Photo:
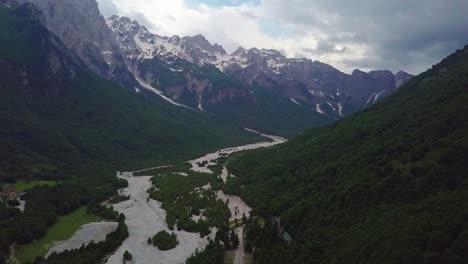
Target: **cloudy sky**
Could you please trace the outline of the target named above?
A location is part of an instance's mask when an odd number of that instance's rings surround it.
[[[202,34],[213,43],[220,43],[229,53],[240,46],[247,48],[253,47],[278,49],[289,57],[304,57],[328,63],[345,72],[349,72],[356,68],[364,70],[385,69],[396,71],[401,69],[415,74],[425,70],[452,52],[468,43],[468,0],[279,0],[98,0],[101,11],[106,17],[115,14],[136,19],[154,33],[161,35],[191,35]]]

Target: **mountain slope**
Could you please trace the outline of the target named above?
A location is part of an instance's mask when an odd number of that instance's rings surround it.
[[[310,130],[301,136],[273,149],[255,151],[234,157],[229,164],[230,170],[239,177],[232,185],[243,187],[237,190],[262,216],[281,216],[281,224],[294,240],[289,247],[279,241],[268,243],[259,239],[254,239],[256,263],[467,263],[468,257],[466,249],[468,245],[468,170],[466,160],[468,150],[468,45],[431,69],[415,78],[393,95],[364,111],[329,126]]]
[[[83,0],[79,1],[69,0],[1,0],[0,3],[4,2],[9,5],[17,6],[27,3],[33,4],[40,12],[40,19],[43,25],[51,32],[71,51],[83,61],[88,68],[103,78],[116,81],[126,87],[133,89],[137,84],[133,76],[128,70],[119,48],[108,27],[105,20],[99,11],[97,2],[94,0]]]
[[[216,119],[212,116],[173,106],[157,98],[145,98],[103,79],[88,71],[82,62],[57,39],[30,16],[36,11],[35,6],[25,5],[13,11],[1,7],[0,26],[0,121],[2,125],[0,144],[0,180],[7,177],[20,178],[52,177],[57,174],[62,175],[72,174],[82,166],[91,164],[108,168],[134,168],[151,164],[165,163],[183,160],[226,145],[234,145],[258,139],[232,124]]]

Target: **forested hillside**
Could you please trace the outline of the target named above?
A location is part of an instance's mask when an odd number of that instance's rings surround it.
[[[273,243],[263,240],[259,236],[251,238],[254,245],[255,263],[468,263],[468,164],[468,45],[405,85],[395,94],[366,110],[329,126],[310,130],[294,140],[274,148],[249,152],[231,158],[228,165],[231,172],[240,177],[232,185],[237,185],[240,193],[261,217],[281,216],[281,224],[294,240],[289,246],[279,239]]]

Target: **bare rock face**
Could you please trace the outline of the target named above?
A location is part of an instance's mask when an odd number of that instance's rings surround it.
[[[134,81],[133,77],[128,71],[119,48],[108,27],[105,20],[100,13],[97,2],[93,0],[17,0],[18,3],[30,3],[35,5],[43,13],[45,26],[63,42],[66,47],[77,55],[90,69],[106,79],[111,79],[116,80],[122,84],[130,84]]]
[[[0,89],[8,89],[12,87],[17,87],[27,94],[34,96],[57,96],[63,93],[77,77],[79,71],[84,68],[83,62],[73,53],[70,52],[64,44],[43,25],[45,18],[37,6],[30,3],[26,3],[21,5],[11,5],[9,6],[16,9],[11,14],[19,19],[16,25],[30,33],[25,38],[28,43],[35,43],[31,48],[31,53],[34,59],[26,59],[27,63],[20,62],[9,60],[0,60]],[[35,20],[25,19],[26,18],[35,18]]]

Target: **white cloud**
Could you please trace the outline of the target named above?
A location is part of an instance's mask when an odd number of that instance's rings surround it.
[[[437,0],[420,0],[408,1],[402,0],[386,1],[366,0],[352,3],[335,0],[268,0],[243,2],[235,1],[237,5],[221,5],[211,6],[201,3],[195,5],[193,0],[189,6],[185,0],[97,0],[105,7],[107,12],[115,5],[119,14],[138,20],[156,34],[165,35],[190,35],[203,34],[212,42],[216,42],[224,46],[229,53],[239,46],[277,49],[291,57],[305,57],[331,64],[341,70],[349,72],[355,68],[366,70],[375,69],[389,69],[395,71],[403,68],[414,73],[420,72],[450,53],[453,49],[468,42],[468,22],[463,12],[468,12],[468,1],[460,0],[441,1]]]

